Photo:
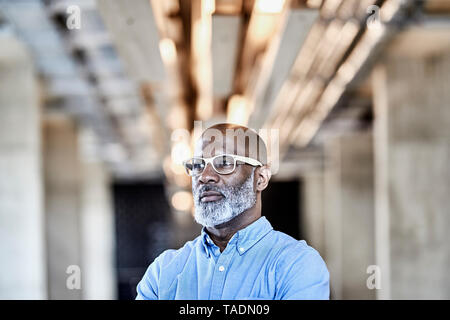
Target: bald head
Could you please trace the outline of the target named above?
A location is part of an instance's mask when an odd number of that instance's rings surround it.
[[[248,157],[259,160],[265,166],[267,163],[267,151],[266,146],[263,140],[255,131],[244,126],[228,123],[220,123],[205,129],[195,147],[195,156],[206,158],[225,153]]]

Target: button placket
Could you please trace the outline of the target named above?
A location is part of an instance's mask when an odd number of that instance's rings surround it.
[[[229,266],[234,254],[235,250],[232,250],[231,246],[227,246],[227,248],[219,255],[214,272],[212,282],[210,295],[210,299],[217,300],[221,299],[226,276]]]

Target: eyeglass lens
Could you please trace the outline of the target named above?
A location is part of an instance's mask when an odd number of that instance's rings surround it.
[[[218,156],[213,159],[212,164],[214,168],[218,173],[223,174],[228,174],[234,171],[235,164],[235,159],[231,156],[224,155],[222,156]],[[187,172],[190,176],[194,176],[202,173],[206,166],[206,161],[200,158],[193,158],[185,163],[185,167]]]

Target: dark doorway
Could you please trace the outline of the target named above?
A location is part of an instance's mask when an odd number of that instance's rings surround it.
[[[122,300],[134,299],[136,296],[136,286],[141,279],[150,263],[163,251],[169,247],[170,243],[170,229],[169,225],[170,209],[164,193],[164,187],[162,183],[141,183],[115,183],[113,187],[116,235],[116,257],[118,284],[118,298]]]
[[[291,181],[271,181],[267,189],[262,192],[262,215],[264,215],[272,225],[275,230],[283,232],[299,240],[303,239],[300,230],[300,204],[301,198],[299,200],[301,184],[299,180],[293,180]]]

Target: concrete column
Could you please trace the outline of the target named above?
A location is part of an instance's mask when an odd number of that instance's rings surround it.
[[[323,171],[315,171],[306,173],[301,177],[302,181],[301,196],[300,196],[302,208],[302,213],[300,221],[301,223],[300,227],[305,238],[309,244],[318,251],[326,261],[325,252],[324,215],[324,176]]]
[[[45,254],[42,201],[43,192],[41,182],[41,145],[39,100],[33,72],[32,62],[24,46],[11,36],[0,33],[0,215],[0,299],[46,299]]]
[[[94,159],[82,159],[81,211],[82,269],[83,299],[116,299],[116,276],[114,273],[115,266],[114,243],[114,218],[110,193],[111,189],[109,175],[101,162]]]
[[[367,287],[367,267],[375,264],[374,231],[374,197],[372,135],[365,133],[356,133],[337,138],[326,145],[325,202],[325,254],[330,273],[332,298],[337,299],[375,299],[375,292]]]
[[[450,115],[450,52],[444,53],[440,52],[428,55],[414,56],[405,53],[401,55],[391,55],[374,71],[373,82],[375,102],[376,199],[376,228],[377,262],[381,269],[381,290],[378,291],[380,299],[450,299]]]
[[[80,276],[79,280],[82,280],[82,266],[80,246],[80,192],[81,170],[78,156],[77,139],[77,128],[72,120],[64,116],[56,115],[45,118],[44,129],[44,144],[46,211],[46,222],[47,244],[49,299],[82,299],[82,289],[75,288],[71,289],[67,287],[67,279],[71,276]],[[70,266],[76,266],[71,270],[66,270]],[[71,284],[76,284],[76,278],[71,278],[75,281]],[[81,274],[77,273],[81,270]]]

